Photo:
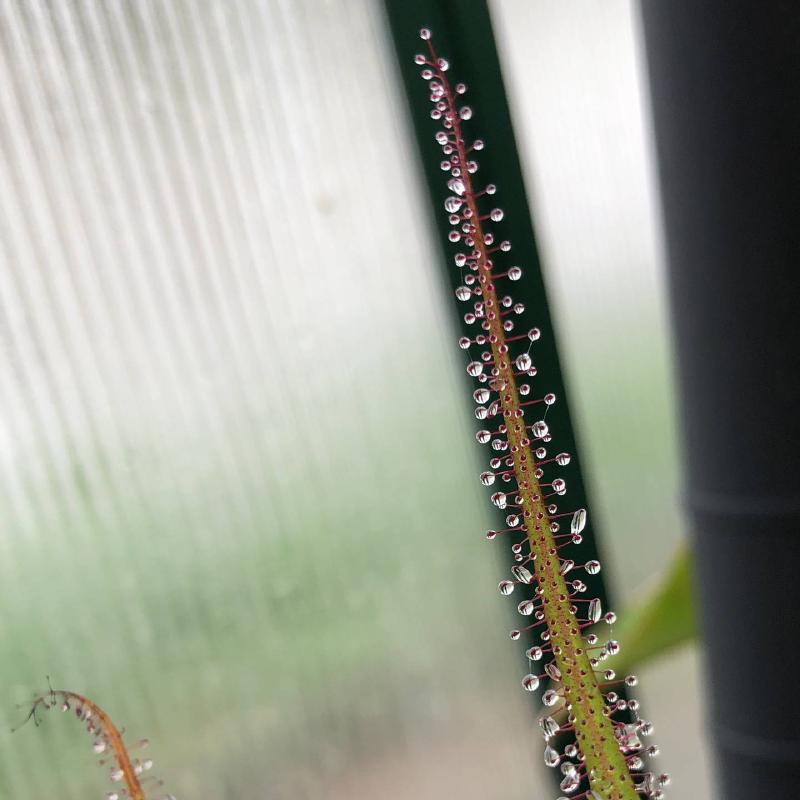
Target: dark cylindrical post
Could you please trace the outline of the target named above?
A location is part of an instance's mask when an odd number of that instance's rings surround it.
[[[686,500],[693,527],[700,615],[707,650],[708,726],[717,753],[719,797],[728,800],[800,797],[800,356],[800,3],[771,0],[643,0],[642,13],[661,186],[682,408]]]

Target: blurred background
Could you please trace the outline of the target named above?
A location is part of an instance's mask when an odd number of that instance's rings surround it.
[[[134,739],[149,735],[158,775],[179,798],[524,798],[549,796],[534,709],[521,697],[522,651],[508,641],[509,603],[496,592],[496,554],[482,536],[489,522],[462,363],[382,5],[378,0],[10,0],[0,5],[0,673],[0,795],[21,798],[100,796],[107,784],[75,722],[52,716],[40,730],[7,731],[27,713],[14,707],[52,683],[92,696]],[[535,217],[595,518],[605,534],[606,574],[621,607],[633,600],[668,562],[682,536],[671,366],[647,106],[635,4],[618,0],[494,0],[491,8]],[[709,796],[698,653],[688,647],[640,670],[643,702],[680,798]]]

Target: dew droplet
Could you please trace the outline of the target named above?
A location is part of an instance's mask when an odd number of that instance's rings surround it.
[[[507,596],[511,594],[514,590],[515,586],[514,582],[507,580],[502,580],[498,585],[498,590],[502,595]]]
[[[542,701],[545,706],[551,707],[555,705],[559,700],[560,696],[556,691],[552,689],[547,689],[542,696]]]
[[[539,725],[546,741],[548,740],[557,734],[560,728],[559,724],[553,717],[547,716],[539,718]]]
[[[527,650],[525,654],[528,659],[534,661],[540,660],[543,656],[543,652],[542,648],[537,646],[533,646]]]
[[[524,600],[518,604],[517,610],[521,615],[525,616],[529,616],[533,613],[535,606],[533,600]]]
[[[521,353],[515,360],[515,365],[517,369],[521,371],[525,371],[529,369],[532,365],[532,360],[529,354],[525,353]]]
[[[468,349],[471,344],[471,340],[466,337],[461,337],[458,341],[459,347],[462,349]]]
[[[472,118],[473,113],[470,106],[463,106],[459,111],[459,117],[464,120],[468,120]]]
[[[514,629],[516,630],[511,630],[509,634],[511,640],[515,641],[519,640],[519,639],[521,635],[521,631]]]
[[[488,486],[492,485],[495,481],[495,476],[494,472],[489,471],[485,471],[480,474],[480,481],[484,486]]]
[[[522,270],[517,266],[512,266],[508,271],[508,278],[513,281],[518,281],[522,276]]]
[[[560,755],[551,745],[547,745],[544,751],[544,762],[546,766],[552,768],[557,766],[560,760]]]
[[[585,527],[587,519],[587,513],[585,508],[582,508],[575,511],[572,517],[570,528],[571,533],[576,534],[582,532]]]
[[[595,560],[589,560],[585,565],[585,569],[587,573],[593,575],[598,574],[601,570],[601,565],[599,561]]]
[[[118,782],[122,780],[124,776],[124,773],[122,769],[116,769],[111,771],[110,776],[111,781]]]
[[[470,376],[475,377],[479,376],[483,371],[483,363],[479,361],[472,361],[466,366],[466,370]]]
[[[498,222],[502,220],[504,216],[503,210],[499,208],[494,208],[490,213],[490,219],[495,222]]]
[[[526,584],[530,584],[534,581],[534,577],[528,569],[520,565],[516,565],[511,568],[512,575],[521,583]]]
[[[490,499],[493,504],[500,509],[506,508],[507,504],[507,495],[502,492],[497,492],[492,494]]]
[[[106,800],[119,800],[119,794],[116,792],[107,792],[105,795]]]
[[[529,673],[523,677],[522,681],[522,685],[525,690],[529,692],[533,692],[537,689],[539,685],[539,681],[538,677],[534,675]]]
[[[561,575],[565,575],[573,569],[575,565],[574,561],[570,559],[564,559],[561,563],[559,571]]]
[[[457,94],[463,94],[467,91],[467,87],[465,83],[459,83],[455,86],[455,90]]]
[[[571,769],[566,772],[564,778],[560,784],[560,789],[567,793],[573,792],[579,787],[581,778],[579,772],[570,764]],[[562,765],[562,770],[565,765]]]
[[[615,733],[620,747],[624,752],[634,750],[639,750],[642,746],[641,741],[638,735],[638,724],[631,723],[623,725],[615,729]]]
[[[479,388],[473,392],[473,398],[475,402],[480,404],[485,403],[490,399],[490,391],[486,388]]]
[[[431,31],[427,28],[422,28],[419,33],[420,38],[423,40],[429,40],[431,37]]]
[[[446,59],[442,58],[438,58],[438,65],[440,70],[444,72],[448,70],[449,68],[449,63]]]
[[[542,420],[541,420],[534,423],[531,428],[533,435],[537,438],[542,438],[549,433],[549,429],[546,423]]]
[[[487,430],[481,430],[476,433],[476,440],[482,444],[486,444],[491,438],[491,433]]]
[[[559,682],[562,676],[560,671],[554,661],[552,661],[545,665],[545,671],[550,678],[554,681]]]
[[[457,299],[463,302],[469,300],[472,294],[471,290],[466,286],[459,286],[455,291],[455,295]]]
[[[562,496],[566,493],[567,488],[566,483],[563,479],[559,478],[553,480],[551,485],[553,490],[559,495]]]
[[[499,533],[495,530],[489,529],[488,531],[487,529],[485,536],[487,540],[491,541],[495,539]]]
[[[95,753],[99,754],[105,752],[107,746],[107,742],[103,739],[99,738],[94,741],[92,746]]]
[[[466,189],[464,182],[459,178],[451,178],[447,184],[448,188],[455,194],[460,196],[464,194]]]
[[[588,607],[587,615],[590,622],[595,623],[599,622],[602,616],[602,606],[599,598],[594,598],[589,602]]]
[[[451,196],[447,198],[444,202],[444,206],[446,210],[450,213],[454,213],[458,211],[461,207],[463,201],[456,197]]]
[[[546,393],[543,399],[545,404],[549,406],[553,405],[556,401],[556,395],[553,393]]]
[[[566,452],[562,452],[555,456],[556,463],[561,466],[565,466],[569,464],[571,460],[570,454]]]

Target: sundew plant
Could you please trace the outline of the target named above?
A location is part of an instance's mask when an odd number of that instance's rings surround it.
[[[579,573],[597,574],[601,563],[593,559],[581,564],[580,547],[587,522],[587,510],[562,505],[568,486],[557,472],[570,461],[570,453],[558,452],[546,420],[548,408],[556,402],[555,394],[539,388],[534,346],[543,334],[537,327],[517,332],[514,318],[525,310],[509,293],[510,283],[523,279],[521,267],[507,263],[511,242],[497,241],[488,227],[502,220],[505,213],[492,202],[497,189],[492,183],[477,184],[475,153],[485,146],[481,140],[469,141],[464,130],[474,111],[462,101],[467,86],[448,81],[449,62],[436,54],[428,28],[419,31],[428,51],[414,57],[430,90],[431,118],[438,126],[434,136],[444,155],[441,164],[449,194],[443,204],[451,226],[448,238],[454,248],[454,262],[462,277],[455,296],[468,307],[463,319],[476,332],[458,343],[468,355],[467,372],[475,381],[476,416],[485,426],[475,434],[478,442],[490,448],[488,469],[480,474],[480,482],[491,489],[491,503],[507,513],[505,528],[487,531],[486,539],[509,543],[513,562],[510,578],[499,582],[499,593],[519,597],[517,612],[531,623],[510,632],[516,642],[525,633],[539,642],[525,650],[530,669],[521,682],[525,692],[539,692],[546,710],[540,719],[546,765],[559,770],[559,784],[564,796],[578,800],[635,800],[640,797],[662,800],[669,776],[652,772],[647,762],[659,749],[643,742],[652,732],[652,724],[640,716],[638,701],[624,696],[621,689],[636,686],[636,676],[618,676],[602,662],[619,651],[619,642],[594,632],[598,623],[614,624],[615,613],[602,610],[600,598],[588,597]],[[560,734],[572,734],[567,745],[559,746]]]
[[[110,781],[118,787],[108,791],[105,795],[105,800],[120,800],[124,797],[130,800],[175,800],[174,795],[157,792],[164,783],[149,773],[153,766],[153,759],[146,757],[139,757],[135,754],[149,746],[148,739],[141,739],[129,745],[124,742],[124,731],[119,730],[106,712],[90,699],[75,692],[50,688],[47,692],[36,697],[33,701],[26,722],[32,719],[37,727],[41,720],[41,712],[53,709],[74,713],[92,739],[92,752],[99,757],[99,765],[107,770]]]

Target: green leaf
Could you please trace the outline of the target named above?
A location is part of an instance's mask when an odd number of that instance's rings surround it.
[[[628,674],[632,668],[636,668],[694,639],[696,628],[691,556],[685,544],[677,552],[673,560],[652,589],[641,598],[640,602],[626,610],[621,616],[621,621],[615,631],[615,636],[623,645],[621,652],[609,662],[619,675]]]

